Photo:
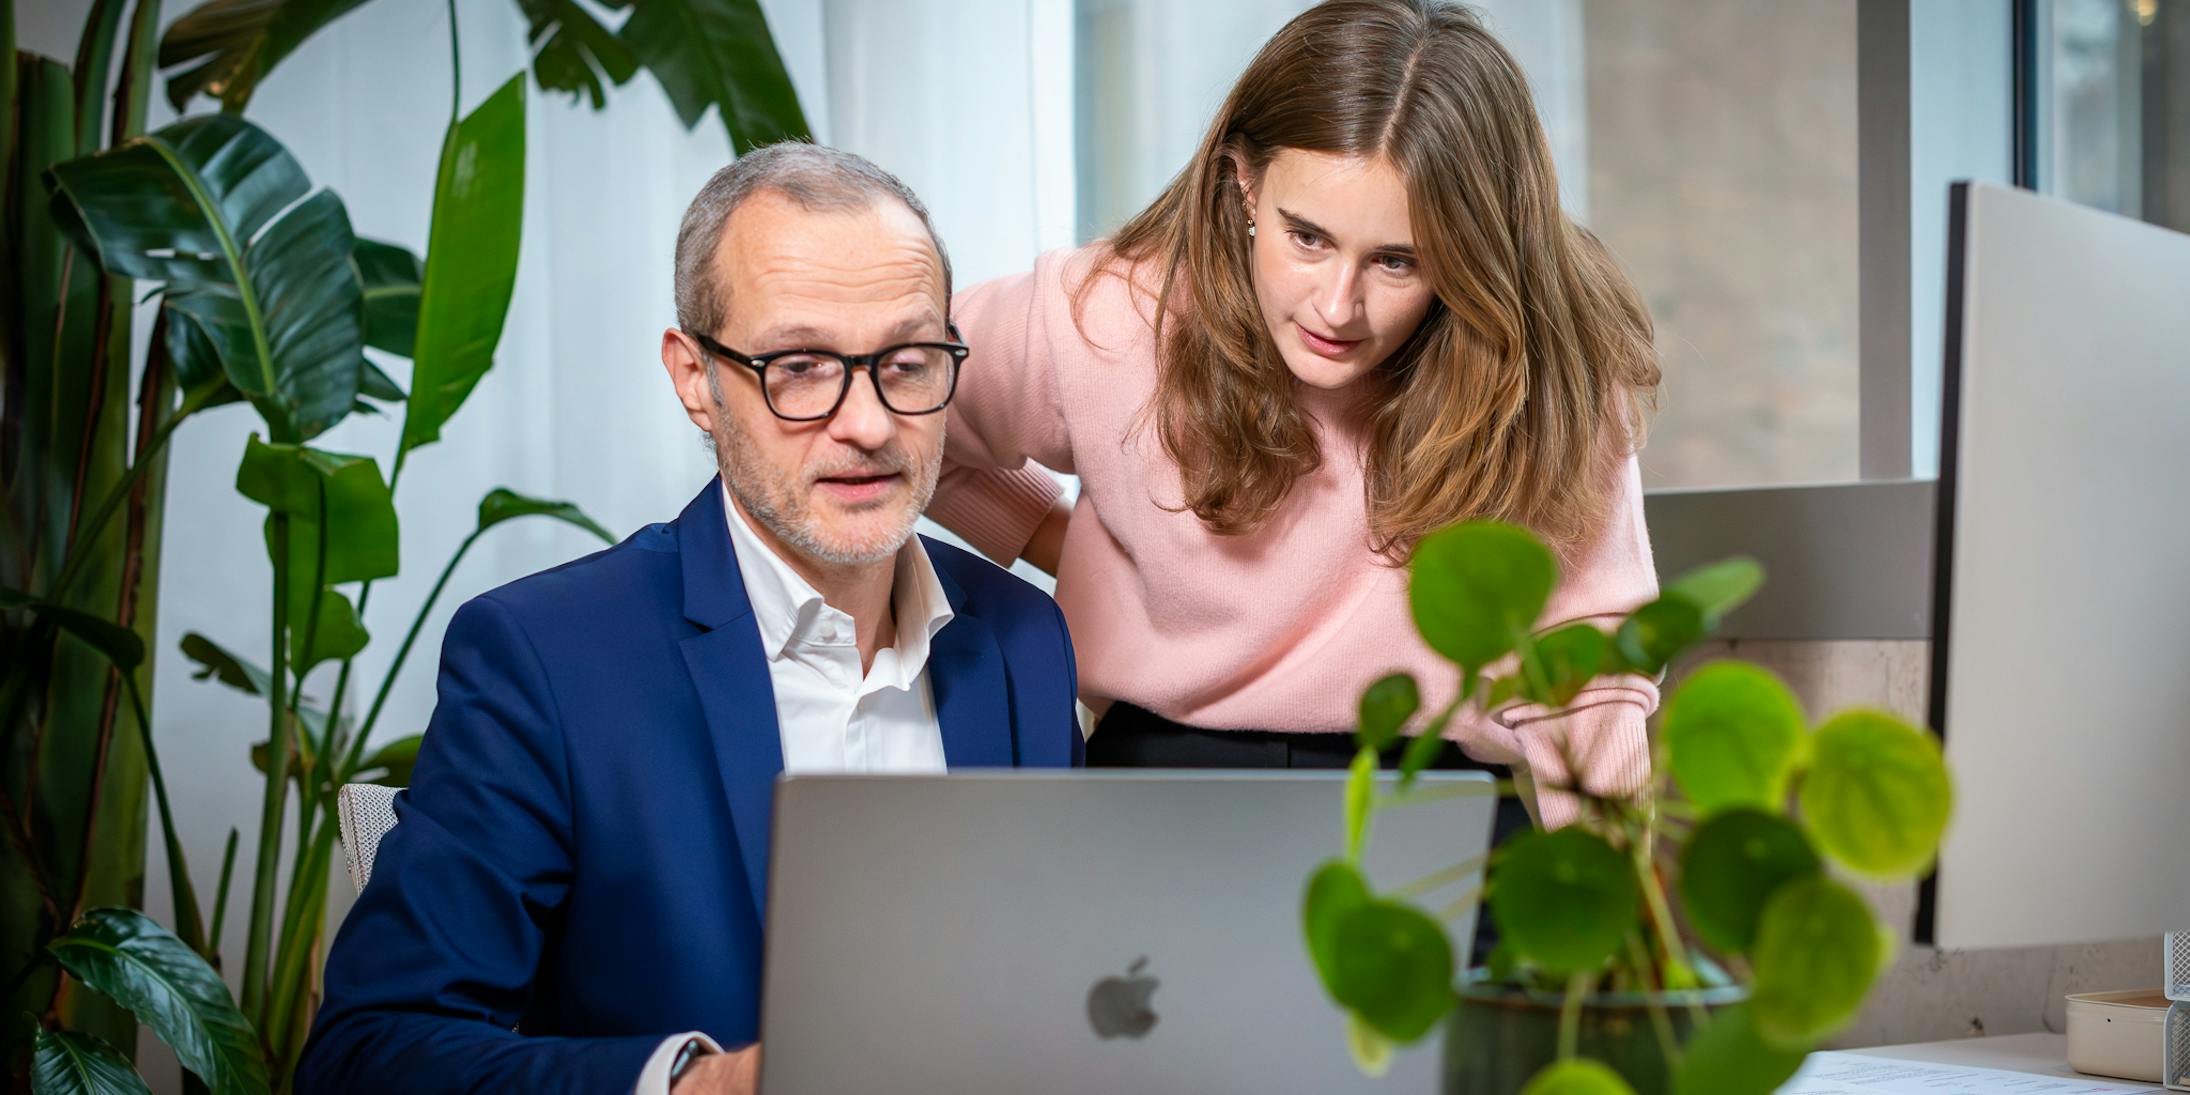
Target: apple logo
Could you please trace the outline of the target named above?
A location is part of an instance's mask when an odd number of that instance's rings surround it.
[[[1160,1018],[1150,1007],[1150,998],[1160,983],[1156,978],[1142,975],[1149,961],[1144,955],[1130,966],[1127,977],[1106,977],[1093,986],[1087,1000],[1088,1017],[1096,1033],[1104,1040],[1120,1037],[1138,1039],[1147,1034]]]

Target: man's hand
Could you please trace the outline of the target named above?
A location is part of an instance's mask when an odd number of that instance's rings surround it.
[[[757,1043],[739,1050],[718,1054],[712,1054],[695,1059],[673,1086],[671,1095],[755,1095],[758,1089],[760,1047]]]

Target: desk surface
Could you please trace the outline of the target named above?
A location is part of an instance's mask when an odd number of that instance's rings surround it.
[[[2072,1069],[2066,1059],[2066,1036],[2062,1034],[2030,1033],[1929,1043],[1867,1048],[1848,1052],[1928,1063],[2031,1073],[2035,1075],[2093,1080],[2105,1078],[2087,1076]],[[2155,1083],[2135,1086],[2157,1092],[2166,1090]],[[2109,1080],[2117,1084],[2136,1085],[2135,1081]]]

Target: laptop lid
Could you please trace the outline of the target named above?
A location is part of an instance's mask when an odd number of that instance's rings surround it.
[[[1315,866],[1342,853],[1344,773],[1140,772],[1002,772],[940,776],[793,776],[778,787],[761,1030],[764,1093],[778,1095],[881,1091],[905,1093],[1195,1091],[1429,1092],[1437,1085],[1437,1037],[1400,1052],[1384,1080],[1362,1077],[1347,1052],[1343,1014],[1327,997],[1306,954],[1300,919],[1303,888]],[[1493,782],[1483,773],[1427,773],[1423,786],[1479,789],[1379,813],[1363,867],[1377,888],[1393,888],[1486,852],[1496,803]],[[1421,899],[1434,910],[1476,891],[1479,874]],[[1456,941],[1473,936],[1473,903],[1450,923]]]

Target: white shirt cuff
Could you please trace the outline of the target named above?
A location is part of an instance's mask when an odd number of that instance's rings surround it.
[[[633,1089],[633,1095],[670,1095],[670,1071],[687,1042],[697,1041],[707,1053],[721,1053],[721,1046],[704,1033],[693,1031],[666,1037],[648,1059]]]

